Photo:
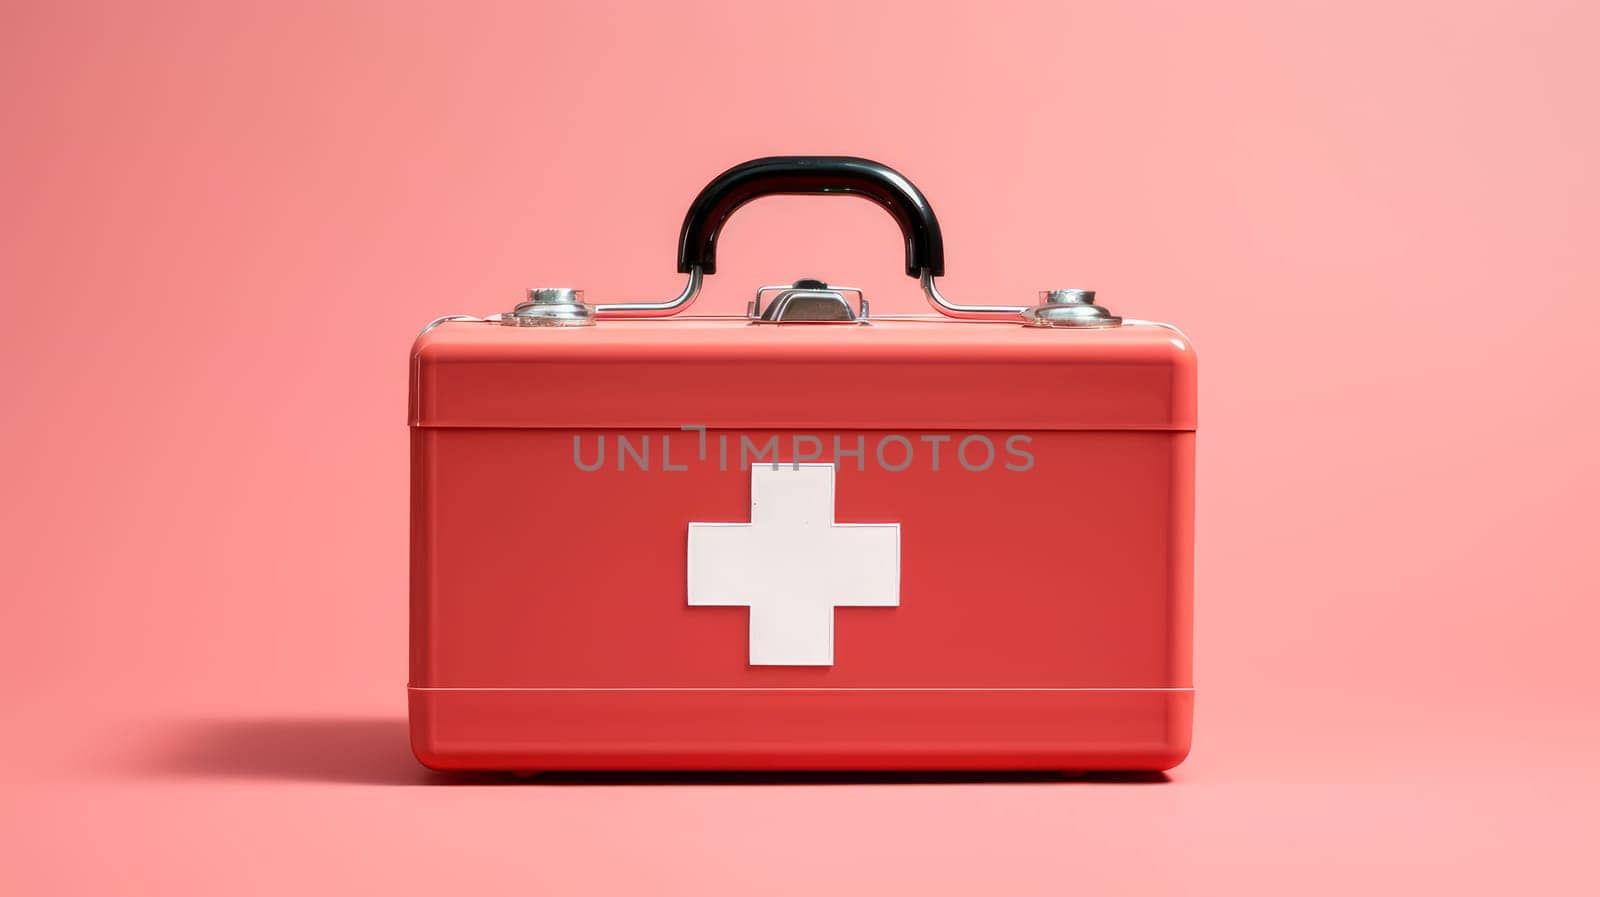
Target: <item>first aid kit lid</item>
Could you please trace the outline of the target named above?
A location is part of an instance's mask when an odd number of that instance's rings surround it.
[[[878,320],[867,326],[762,326],[730,318],[607,321],[596,327],[509,327],[493,322],[448,322],[419,336],[413,350],[410,422],[419,427],[586,428],[677,428],[682,426],[786,428],[1129,429],[1192,430],[1196,421],[1196,367],[1193,349],[1181,334],[1165,325],[1125,324],[1115,328],[1078,330],[944,320]]]

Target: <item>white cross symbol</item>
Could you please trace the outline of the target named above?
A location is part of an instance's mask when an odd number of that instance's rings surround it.
[[[688,541],[688,605],[693,606],[749,606],[749,663],[753,665],[832,666],[834,608],[841,606],[899,606],[899,524],[839,524],[834,522],[834,467],[830,464],[782,464],[776,468],[762,463],[751,467],[751,523],[690,522]]]

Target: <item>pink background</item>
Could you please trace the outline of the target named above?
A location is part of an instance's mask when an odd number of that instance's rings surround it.
[[[1208,889],[1273,892],[1592,890],[1600,729],[1592,683],[1600,597],[1596,555],[1600,184],[1596,5],[1578,2],[945,4],[855,3],[15,4],[0,9],[0,274],[5,490],[0,729],[0,891],[8,893],[280,893],[309,890],[533,894],[546,887],[658,893],[1094,893]],[[723,166],[765,153],[865,154],[899,167],[928,193],[945,226],[953,298],[1014,303],[1047,286],[1092,286],[1118,312],[1180,323],[1201,351],[1197,736],[1193,756],[1164,783],[938,779],[557,780],[561,787],[502,787],[426,774],[404,747],[407,346],[435,314],[503,310],[531,283],[576,283],[597,298],[672,294],[675,234],[690,197]],[[877,311],[922,311],[890,218],[867,203],[815,198],[762,201],[734,218],[701,309],[739,311],[753,286],[811,273],[865,287]]]

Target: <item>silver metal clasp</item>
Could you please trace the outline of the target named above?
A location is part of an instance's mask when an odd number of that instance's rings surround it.
[[[860,288],[832,285],[818,279],[802,278],[792,284],[760,286],[748,307],[748,317],[755,323],[847,323],[866,324],[869,316],[869,305]],[[857,307],[852,307],[845,293],[854,293]],[[767,292],[776,294],[764,307],[763,300]]]
[[[517,305],[513,311],[501,315],[498,320],[502,325],[529,327],[572,327],[593,326],[595,322],[595,307],[584,302],[583,290],[568,288],[532,288],[527,291],[527,301]]]
[[[1105,308],[1095,304],[1095,292],[1091,290],[1073,289],[1040,291],[1040,304],[1022,311],[1025,326],[1036,327],[1075,328],[1095,329],[1121,326],[1122,318],[1112,314]]]

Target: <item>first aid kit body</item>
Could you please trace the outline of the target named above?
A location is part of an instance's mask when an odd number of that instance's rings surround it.
[[[936,221],[921,194],[891,168],[847,157],[774,157],[734,167],[702,191],[682,229],[679,263],[690,284],[676,300],[588,305],[577,290],[543,289],[504,315],[439,321],[418,338],[411,355],[412,524],[410,702],[412,747],[423,764],[440,769],[1167,769],[1184,759],[1190,744],[1193,472],[1196,404],[1194,351],[1175,328],[1118,319],[1082,291],[1050,291],[1033,307],[956,305],[936,290],[944,253]],[[907,237],[907,272],[920,278],[934,315],[874,317],[859,292],[813,279],[761,290],[746,316],[694,317],[683,312],[715,265],[715,235],[737,207],[767,193],[860,194],[891,211]]]

